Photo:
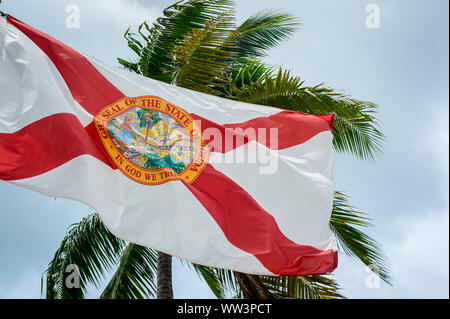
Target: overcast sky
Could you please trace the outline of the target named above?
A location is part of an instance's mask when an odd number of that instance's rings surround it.
[[[448,0],[387,0],[383,1],[365,0],[269,0],[237,0],[238,23],[259,10],[274,8],[290,13],[300,18],[304,24],[301,31],[273,52],[268,59],[270,63],[284,66],[305,79],[308,84],[322,83],[358,98],[371,101],[379,105],[379,117],[387,140],[384,146],[384,155],[374,163],[360,161],[349,156],[335,155],[335,181],[337,189],[345,191],[359,209],[370,214],[375,226],[367,231],[382,244],[392,266],[393,288],[381,282],[378,288],[369,288],[367,284],[369,274],[360,262],[349,260],[341,253],[339,266],[334,275],[343,288],[343,294],[350,298],[449,298],[449,205],[448,164],[449,160],[448,27]],[[2,203],[0,229],[0,298],[40,298],[40,278],[69,226],[93,211],[90,207],[68,200],[50,198],[0,181],[0,190]],[[116,57],[133,57],[122,36],[129,25],[137,25],[145,20],[154,21],[172,1],[161,0],[143,1],[122,0],[72,1],[50,0],[31,1],[19,0],[3,0],[0,9],[64,42],[77,50],[116,66]],[[174,292],[176,298],[209,298],[213,295],[195,273],[174,261]],[[80,9],[80,28],[67,28],[65,22],[67,16],[66,5],[76,3]],[[375,3],[380,10],[380,28],[366,28],[366,6]],[[98,297],[99,293],[92,289],[91,298]]]

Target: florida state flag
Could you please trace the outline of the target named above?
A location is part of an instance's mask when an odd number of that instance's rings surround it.
[[[332,167],[332,133],[333,115],[315,116],[224,99],[166,84],[117,68],[113,68],[81,54],[64,44],[12,17],[0,17],[0,179],[50,196],[73,199],[87,204],[95,209],[108,229],[119,238],[142,245],[200,264],[260,275],[304,275],[329,273],[337,267],[336,240],[329,227],[333,196]]]

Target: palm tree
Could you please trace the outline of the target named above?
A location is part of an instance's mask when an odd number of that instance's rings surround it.
[[[275,11],[266,11],[254,14],[239,26],[235,25],[232,0],[191,0],[178,2],[163,11],[163,16],[150,26],[146,21],[138,27],[136,32],[126,31],[125,36],[129,46],[138,57],[132,61],[117,59],[123,67],[144,76],[201,92],[236,100],[314,114],[336,112],[336,120],[332,132],[334,136],[333,147],[338,152],[353,155],[363,160],[375,160],[381,153],[381,148],[384,137],[375,118],[377,106],[371,102],[357,100],[322,85],[306,86],[301,78],[281,68],[276,68],[264,62],[267,52],[292,35],[301,25],[293,16]],[[95,213],[84,218],[68,231],[46,272],[46,294],[48,298],[85,298],[87,283],[99,284],[106,273],[116,269],[100,298],[145,298],[155,296],[166,298],[173,297],[171,281],[171,256],[134,244],[125,242],[113,236],[105,227]],[[185,265],[195,270],[219,299],[231,295],[238,298],[342,298],[338,284],[331,275],[294,277],[258,276],[198,265],[183,261]],[[347,195],[336,191],[330,225],[338,240],[340,250],[374,269],[379,277],[387,283],[391,281],[388,270],[388,263],[376,241],[360,230],[370,225],[369,217],[352,206]],[[69,289],[64,285],[65,269],[68,264],[77,264],[80,270],[80,289]]]
[[[137,112],[137,115],[140,121],[139,125],[141,128],[145,126],[146,130],[145,143],[147,143],[150,129],[160,121],[161,119],[158,113],[157,112],[143,109],[139,109]]]

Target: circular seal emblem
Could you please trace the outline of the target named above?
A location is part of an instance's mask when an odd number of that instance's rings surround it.
[[[125,97],[101,110],[94,119],[95,126],[106,150],[112,160],[127,177],[139,183],[150,185],[158,185],[174,180],[181,180],[187,183],[192,183],[201,172],[209,159],[209,149],[202,138],[201,130],[187,111],[156,96],[142,96],[138,97]]]

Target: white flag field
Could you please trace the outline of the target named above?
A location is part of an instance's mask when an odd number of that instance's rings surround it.
[[[308,275],[329,273],[337,267],[337,243],[329,225],[333,202],[332,126],[335,114],[317,116],[235,101],[189,90],[141,76],[126,70],[110,66],[76,51],[68,46],[12,17],[0,17],[0,180],[53,197],[72,199],[87,204],[95,210],[107,228],[119,238],[203,265],[262,275]]]

